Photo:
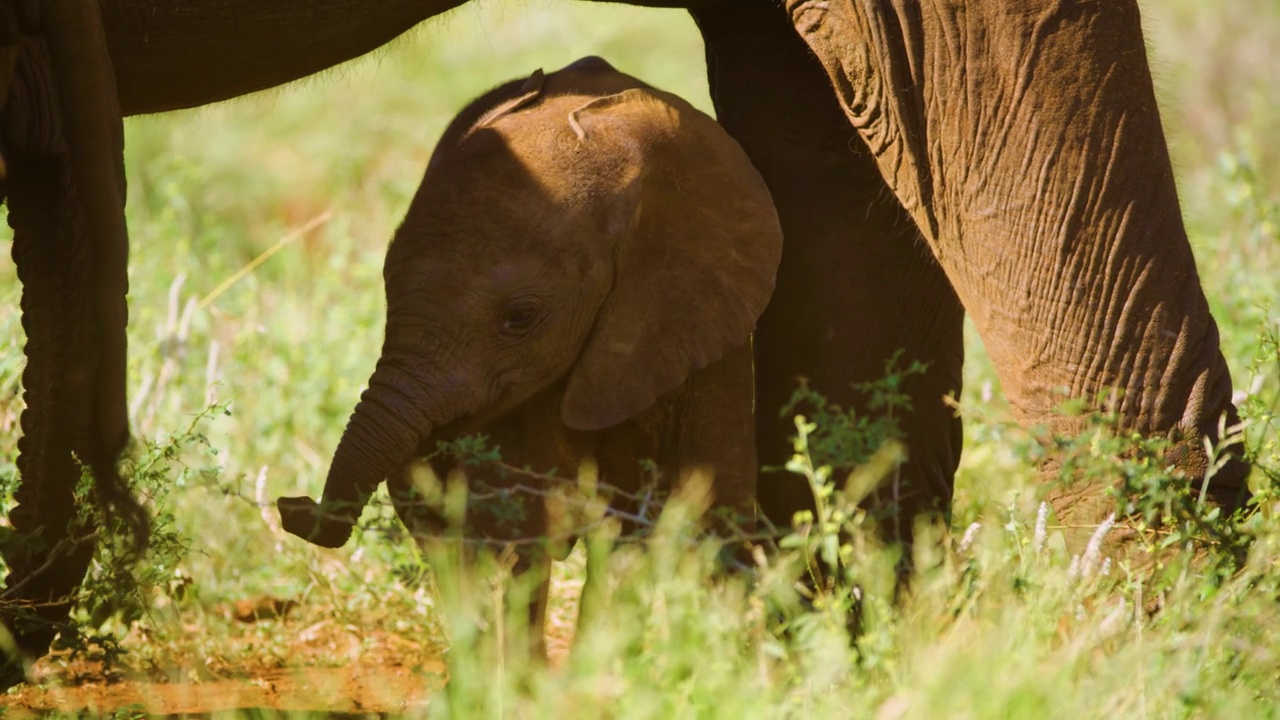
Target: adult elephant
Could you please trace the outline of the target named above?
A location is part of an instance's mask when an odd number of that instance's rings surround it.
[[[1071,430],[1074,422],[1051,415],[1061,393],[1091,401],[1109,390],[1123,391],[1117,407],[1127,429],[1174,438],[1173,457],[1194,478],[1207,468],[1202,437],[1214,437],[1220,417],[1235,421],[1228,374],[1187,241],[1145,55],[1137,2],[877,0],[652,0],[635,4],[688,7],[705,39],[711,92],[719,120],[745,150],[771,189],[786,241],[774,298],[759,322],[756,345],[761,463],[778,466],[788,453],[788,422],[776,414],[801,373],[836,402],[857,407],[861,400],[849,384],[882,375],[884,359],[898,347],[930,368],[906,384],[915,408],[904,420],[911,456],[895,489],[902,516],[948,507],[961,444],[960,423],[941,399],[960,390],[963,312],[971,312],[1015,410],[1023,420]],[[461,0],[383,0],[374,11],[344,0],[101,0],[123,112],[150,113],[218,101],[299,78],[374,49],[425,19],[461,4]],[[806,502],[806,489],[781,477],[764,477],[759,502],[777,523]],[[1215,474],[1209,494],[1231,508],[1244,500],[1247,467],[1237,459]],[[1093,522],[1102,510],[1098,488],[1054,499],[1059,514],[1073,524]],[[82,373],[83,358],[58,356],[42,373]],[[46,491],[52,478],[22,467],[25,492]],[[48,436],[27,437],[24,455],[58,449]],[[84,570],[58,567],[59,589],[73,589]],[[123,335],[122,314],[117,325],[92,325],[114,343]],[[122,392],[123,373],[103,379],[112,393]]]

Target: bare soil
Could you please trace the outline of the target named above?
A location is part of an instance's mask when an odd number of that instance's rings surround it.
[[[304,711],[344,714],[399,714],[425,710],[434,694],[444,687],[447,675],[438,639],[405,636],[380,626],[343,623],[325,608],[303,606],[291,600],[266,597],[236,602],[181,622],[187,636],[160,642],[145,630],[132,632],[124,644],[130,651],[112,667],[63,651],[45,657],[34,666],[31,681],[0,696],[0,718],[38,717],[49,713],[104,714],[124,710],[156,715],[205,715],[237,710]],[[553,596],[562,599],[549,609],[546,643],[551,666],[561,665],[570,650],[580,582],[560,576],[553,580]],[[209,636],[211,626],[225,630],[226,636]]]
[[[237,710],[308,711],[349,714],[413,712],[425,708],[433,694],[445,685],[445,670],[439,646],[431,641],[406,638],[379,628],[355,627],[300,609],[292,613],[297,603],[272,598],[237,602],[212,614],[225,618],[225,636],[212,639],[202,634],[211,622],[183,624],[190,634],[148,647],[147,633],[131,633],[125,644],[131,651],[109,668],[100,661],[59,651],[40,660],[33,669],[31,682],[0,696],[0,716],[30,717],[55,712],[100,714],[129,709],[155,715],[198,715]]]
[[[37,676],[36,683],[16,690],[0,700],[6,716],[18,718],[51,712],[100,713],[129,709],[157,715],[202,714],[247,709],[286,711],[317,711],[341,713],[401,713],[425,708],[431,696],[443,685],[443,665],[431,668],[367,664],[355,664],[343,667],[244,668],[242,676],[199,682],[158,682],[141,679],[112,679],[101,676],[74,684],[62,684]]]

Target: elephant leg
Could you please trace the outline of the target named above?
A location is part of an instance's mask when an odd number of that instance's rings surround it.
[[[512,570],[512,579],[508,586],[505,601],[506,608],[526,607],[527,615],[526,640],[529,656],[534,662],[545,662],[547,655],[545,634],[550,582],[551,558],[546,552],[534,551],[526,554],[522,552]]]
[[[573,469],[575,455],[558,417],[558,395],[543,393],[495,421],[481,425],[466,422],[443,428],[423,441],[418,451],[422,457],[436,452],[439,441],[451,441],[482,432],[492,447],[498,448],[505,468],[462,461],[460,466],[466,474],[469,497],[460,539],[468,545],[456,556],[473,562],[477,548],[486,547],[500,555],[508,549],[515,554],[511,581],[504,596],[506,613],[513,608],[527,608],[527,644],[531,657],[538,662],[546,659],[545,629],[551,562],[567,555],[572,539],[549,512],[548,491],[542,479],[518,473],[509,468],[530,468],[543,471]],[[410,462],[387,478],[388,489],[402,522],[425,552],[434,543],[455,541],[444,512],[415,487],[414,472],[425,472]],[[430,462],[431,472],[442,481],[458,464],[453,458],[435,457]]]
[[[764,467],[781,467],[792,453],[793,419],[779,415],[802,377],[829,400],[863,414],[876,413],[852,384],[884,378],[886,360],[902,349],[900,367],[916,360],[929,364],[924,374],[909,377],[902,388],[911,397],[913,409],[900,419],[910,457],[885,495],[885,533],[892,539],[909,540],[915,514],[948,511],[962,440],[960,422],[943,402],[943,396],[958,394],[961,382],[963,311],[947,279],[921,240],[919,230],[886,185],[866,147],[844,117],[825,74],[776,2],[761,1],[728,3],[692,12],[706,42],[712,96],[720,123],[741,144],[769,186],[782,223],[785,245],[773,299],[758,323],[755,339],[758,455]],[[764,515],[776,526],[787,528],[795,511],[812,507],[811,493],[802,479],[776,471],[762,473],[757,491]]]
[[[585,575],[580,594],[574,645],[579,645],[587,636],[596,631],[607,618],[606,612],[609,602],[608,570],[607,561],[613,545],[609,539],[585,534],[583,539],[586,553]]]
[[[1119,391],[1114,403],[1124,430],[1174,439],[1171,457],[1196,483],[1207,471],[1203,438],[1216,438],[1219,419],[1236,422],[1229,377],[1180,215],[1172,169],[1157,110],[1135,0],[1098,4],[1037,1],[1011,8],[997,2],[969,3],[963,9],[940,2],[837,0],[822,2],[788,0],[787,7],[800,34],[826,68],[850,121],[866,142],[897,197],[914,217],[985,341],[1011,404],[1022,420],[1064,432],[1078,431],[1084,421],[1054,414],[1065,398],[1078,398],[1101,408],[1103,394]],[[1094,526],[1116,506],[1097,486],[1055,493],[1054,506],[1067,525]],[[1209,494],[1229,510],[1248,498],[1245,463],[1238,457],[1213,477]]]
[[[752,345],[748,341],[719,360],[691,374],[678,401],[676,462],[663,462],[675,476],[679,485],[698,473],[706,473],[710,482],[710,527],[729,542],[755,530],[756,488],[759,465],[756,458],[754,418],[753,414],[754,392]]]
[[[387,478],[388,490],[398,516],[426,557],[453,557],[464,563],[473,563],[476,558],[476,546],[482,538],[489,539],[496,534],[494,524],[483,517],[468,520],[462,539],[468,544],[457,553],[442,552],[442,543],[456,542],[457,538],[451,538],[446,518],[440,508],[429,502],[415,485],[414,474],[424,472],[425,468],[415,467],[416,463],[409,463]],[[504,594],[504,613],[515,607],[527,608],[527,643],[530,657],[537,661],[546,660],[545,622],[549,592],[551,555],[537,547],[518,547],[511,573],[512,578]],[[431,471],[439,478],[444,478],[449,464],[437,461],[432,463]],[[502,539],[495,539],[493,549],[500,550]],[[499,532],[515,534],[508,527]]]
[[[21,53],[3,115],[3,141],[7,171],[5,185],[14,237],[12,253],[23,288],[21,306],[27,362],[23,375],[24,400],[17,462],[20,480],[10,518],[13,533],[2,549],[9,569],[3,596],[4,620],[22,657],[40,657],[67,618],[71,596],[83,577],[93,553],[92,527],[74,522],[81,462],[94,470],[97,498],[135,516],[140,540],[145,537],[145,517],[120,484],[114,462],[128,438],[124,399],[124,313],[125,279],[123,219],[113,228],[97,226],[98,211],[122,213],[122,196],[109,192],[95,204],[87,197],[104,188],[86,182],[84,147],[63,138],[86,118],[69,118],[66,97],[76,95],[54,73],[60,59],[55,42],[51,54],[41,44],[29,43]],[[8,658],[0,684],[6,687],[21,679],[21,658]]]

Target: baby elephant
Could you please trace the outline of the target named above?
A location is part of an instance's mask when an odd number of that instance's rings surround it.
[[[336,451],[319,505],[308,498],[280,498],[278,505],[285,530],[324,547],[342,546],[375,486],[387,476],[402,519],[419,536],[443,531],[442,519],[414,499],[409,463],[436,450],[437,442],[473,433],[490,435],[508,466],[573,473],[582,457],[595,457],[601,481],[631,498],[645,481],[644,460],[654,460],[662,477],[674,482],[697,469],[706,469],[714,504],[750,524],[755,502],[754,395],[750,332],[772,293],[783,238],[768,189],[739,146],[709,117],[683,100],[619,72],[603,60],[589,56],[547,76],[540,71],[491,90],[464,109],[445,131],[427,167],[425,178],[390,246],[384,268],[388,313],[382,354]],[[474,495],[496,499],[469,505],[466,532],[502,542],[547,534],[547,493],[529,493],[516,513],[508,508],[512,494],[489,490],[539,485],[536,479],[467,468]],[[545,573],[547,553],[522,553],[521,566]]]

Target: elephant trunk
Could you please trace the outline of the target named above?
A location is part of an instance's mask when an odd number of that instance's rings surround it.
[[[432,413],[440,410],[425,395],[420,382],[383,356],[344,432],[328,473],[322,499],[318,504],[308,497],[280,498],[277,502],[283,529],[321,547],[339,548],[348,540],[363,508],[380,482],[409,459],[423,438],[430,434],[435,425],[449,420]]]
[[[68,156],[70,173],[86,224],[91,272],[82,296],[93,310],[91,334],[96,364],[90,415],[93,435],[87,447],[77,448],[94,472],[99,495],[124,517],[135,536],[134,551],[146,547],[150,520],[120,479],[115,462],[129,441],[125,377],[127,361],[128,236],[124,211],[126,188],[123,153],[124,131],[99,3],[80,0],[52,0],[41,5],[41,25],[44,30]]]

